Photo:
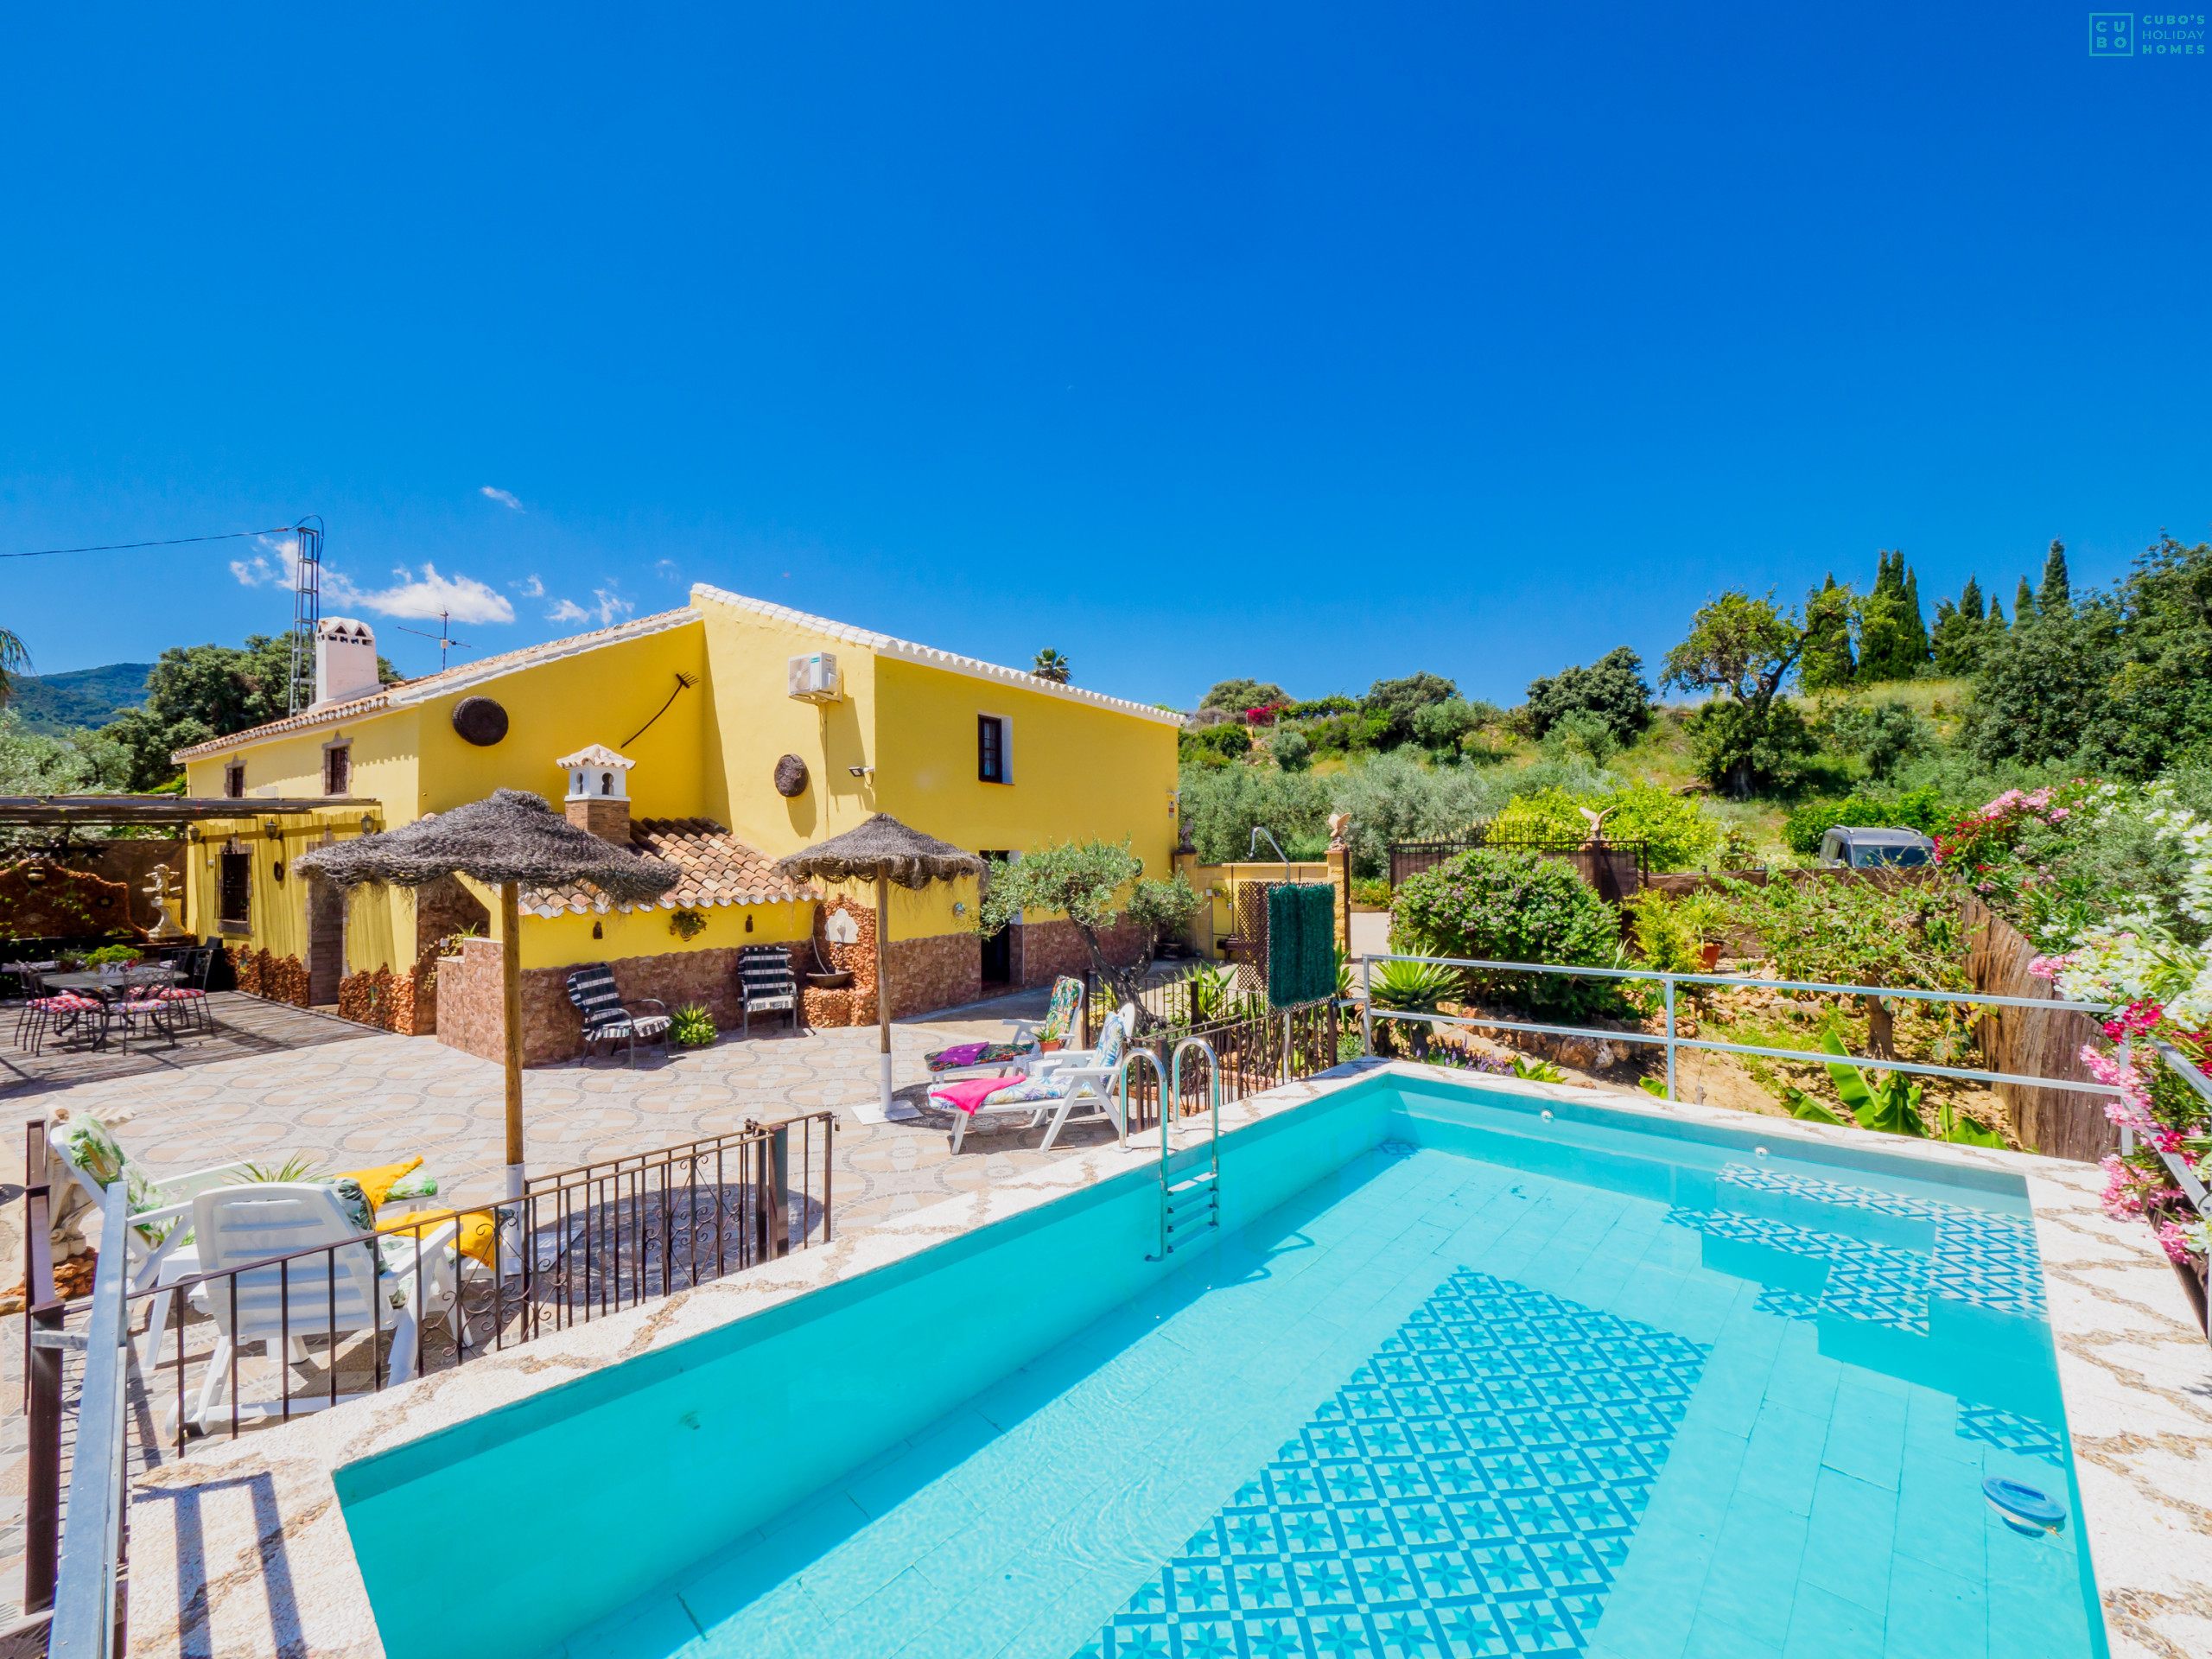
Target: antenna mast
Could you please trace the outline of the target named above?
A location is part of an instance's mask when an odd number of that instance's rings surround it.
[[[315,702],[315,652],[320,617],[320,557],[324,529],[319,515],[308,515],[295,528],[295,612],[292,629],[287,715],[299,713]]]
[[[441,673],[448,667],[448,652],[450,648],[474,649],[465,642],[449,637],[449,610],[442,610],[438,614],[441,626],[440,630],[435,634],[421,630],[400,626],[398,631],[437,640],[441,649]]]

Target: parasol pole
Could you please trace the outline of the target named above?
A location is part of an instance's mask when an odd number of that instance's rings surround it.
[[[519,950],[518,883],[512,880],[500,884],[501,964],[504,1042],[507,1198],[519,1198],[523,1194],[524,1155],[522,1103],[522,1046]]]
[[[889,1007],[890,995],[887,975],[887,950],[888,923],[888,880],[880,866],[875,879],[876,924],[874,932],[874,959],[879,1019],[880,1086],[878,1107],[886,1120],[890,1117],[893,1101],[893,1068]]]

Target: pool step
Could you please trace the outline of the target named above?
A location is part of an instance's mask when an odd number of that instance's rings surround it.
[[[1161,1149],[1159,1173],[1160,1192],[1160,1243],[1158,1251],[1146,1259],[1163,1262],[1179,1248],[1220,1227],[1219,1157],[1219,1096],[1217,1062],[1210,1046],[1199,1039],[1185,1039],[1174,1052],[1172,1077],[1162,1092]],[[1211,1099],[1204,1139],[1179,1147],[1174,1143],[1176,1132],[1195,1114],[1180,1113],[1182,1062],[1188,1051],[1194,1051],[1209,1064]]]

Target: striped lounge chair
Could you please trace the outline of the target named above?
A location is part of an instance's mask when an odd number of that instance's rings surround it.
[[[566,978],[567,995],[582,1015],[585,1055],[588,1059],[600,1043],[626,1045],[629,1064],[634,1067],[637,1042],[659,1042],[666,1050],[671,1022],[664,1002],[650,998],[637,999],[639,1007],[649,1005],[657,1013],[641,1014],[625,1005],[618,992],[611,969],[605,964],[595,964],[572,971]]]
[[[1082,981],[1065,976],[1056,981],[1046,1018],[1039,1026],[1020,1021],[1009,1039],[1001,1042],[969,1042],[926,1054],[924,1060],[932,1083],[961,1077],[991,1075],[1024,1067],[1042,1052],[1045,1042],[1064,1042],[1079,1032],[1084,989]]]
[[[749,1020],[753,1012],[789,1012],[794,1033],[798,1029],[799,1014],[798,989],[791,966],[788,948],[779,945],[755,945],[743,948],[740,955],[739,973],[742,1014],[741,1033],[749,1036]]]

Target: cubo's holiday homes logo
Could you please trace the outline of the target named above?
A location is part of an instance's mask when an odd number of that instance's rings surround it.
[[[2089,14],[2089,55],[2097,58],[2206,55],[2209,14],[2120,13],[2094,12]]]

